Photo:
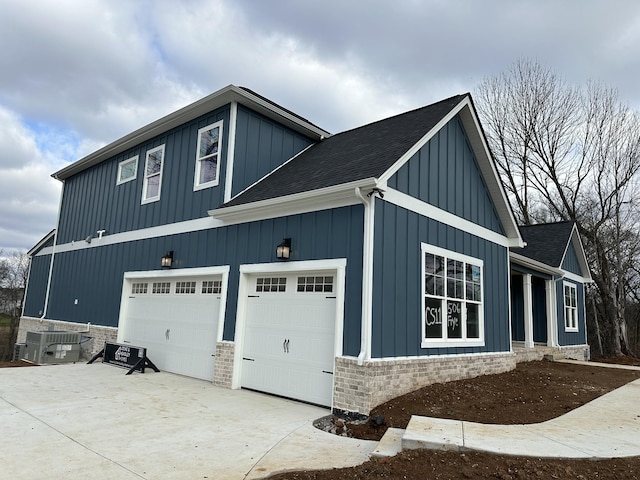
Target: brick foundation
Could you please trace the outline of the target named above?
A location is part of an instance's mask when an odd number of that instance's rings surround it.
[[[516,365],[516,356],[512,353],[501,353],[497,354],[487,354],[410,358],[387,360],[370,360],[359,366],[355,358],[340,357],[336,359],[333,407],[335,411],[368,415],[373,408],[393,398],[430,384],[475,377],[482,375],[500,373],[514,369]]]
[[[17,338],[17,343],[24,343],[26,339],[26,335],[28,331],[42,331],[52,329],[60,331],[76,331],[87,332],[86,336],[92,339],[82,344],[81,349],[81,359],[89,359],[103,348],[105,342],[117,342],[117,328],[113,327],[98,326],[53,320],[41,319],[30,317],[21,317]]]
[[[228,388],[232,388],[232,380],[234,360],[235,342],[223,341],[216,344],[216,358],[214,374],[213,384],[220,387]]]

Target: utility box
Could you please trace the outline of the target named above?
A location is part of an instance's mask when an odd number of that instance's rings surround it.
[[[27,332],[24,353],[21,358],[28,361],[39,364],[44,364],[67,363],[79,361],[80,356],[81,336],[81,332],[55,331],[40,331],[38,332]]]

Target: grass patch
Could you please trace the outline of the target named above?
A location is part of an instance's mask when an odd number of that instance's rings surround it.
[[[0,313],[0,328],[7,328],[10,326],[11,318],[9,315],[4,314]]]

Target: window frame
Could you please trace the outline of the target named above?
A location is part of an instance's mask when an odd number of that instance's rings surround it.
[[[578,309],[578,288],[577,284],[571,282],[563,281],[563,304],[564,320],[565,332],[579,332]],[[566,290],[567,288],[574,293],[573,299],[576,305],[567,305],[567,297]],[[568,316],[569,311],[572,312],[572,316]],[[571,301],[571,296],[568,297]]]
[[[120,185],[134,180],[137,178],[137,174],[139,155],[134,155],[136,156],[131,157],[119,162],[117,172],[117,178],[116,185]],[[135,165],[133,176],[125,179],[122,178],[122,173],[123,167],[130,163],[134,163]]]
[[[146,151],[145,157],[144,180],[143,179],[142,198],[141,203],[142,205],[154,202],[159,201],[161,194],[163,171],[165,160],[165,144],[150,149]],[[151,155],[159,151],[163,152],[159,172],[149,175],[147,172]],[[150,197],[148,195],[148,191],[149,179],[156,176],[159,176],[158,185],[158,190],[157,195]]]
[[[470,347],[485,346],[484,309],[485,304],[484,271],[484,263],[482,259],[469,256],[431,245],[421,243],[421,288],[420,292],[421,314],[421,348],[462,347]],[[450,262],[463,262],[464,299],[453,296],[447,296],[448,280],[455,282],[454,278],[449,276],[446,266],[442,275],[438,277],[443,279],[442,295],[426,293],[426,254],[443,257],[445,266]],[[426,307],[427,297],[440,302],[442,314],[442,331],[440,338],[427,338],[426,317]],[[448,338],[448,332],[446,316],[448,301],[461,302],[461,338]],[[467,298],[467,284],[466,271],[467,265],[479,266],[480,274],[479,285],[480,289],[479,300]],[[477,305],[478,325],[478,338],[467,338],[467,308],[469,304]]]
[[[195,158],[194,185],[193,190],[196,191],[217,186],[220,182],[220,170],[223,140],[223,120],[221,120],[198,129],[197,138]],[[219,128],[218,139],[218,148],[216,152],[211,154],[200,157],[199,153],[200,153],[202,134],[203,132],[211,130],[216,128]],[[201,162],[215,157],[217,157],[215,175],[215,179],[207,182],[201,182]]]

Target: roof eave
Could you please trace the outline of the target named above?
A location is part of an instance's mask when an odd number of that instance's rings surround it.
[[[229,85],[197,101],[134,131],[77,161],[53,173],[52,177],[61,181],[126,150],[146,141],[171,129],[234,101],[248,107],[257,112],[317,141],[332,134],[306,121],[252,93],[234,85]]]
[[[548,274],[552,275],[563,276],[565,272],[561,269],[553,267],[520,254],[510,251],[509,256],[511,261],[520,265]]]
[[[351,182],[285,196],[225,207],[220,207],[208,211],[209,215],[226,223],[236,223],[268,218],[274,218],[298,213],[322,210],[338,206],[361,203],[360,199],[356,193],[356,189],[371,190],[379,185],[376,178],[368,178]]]

